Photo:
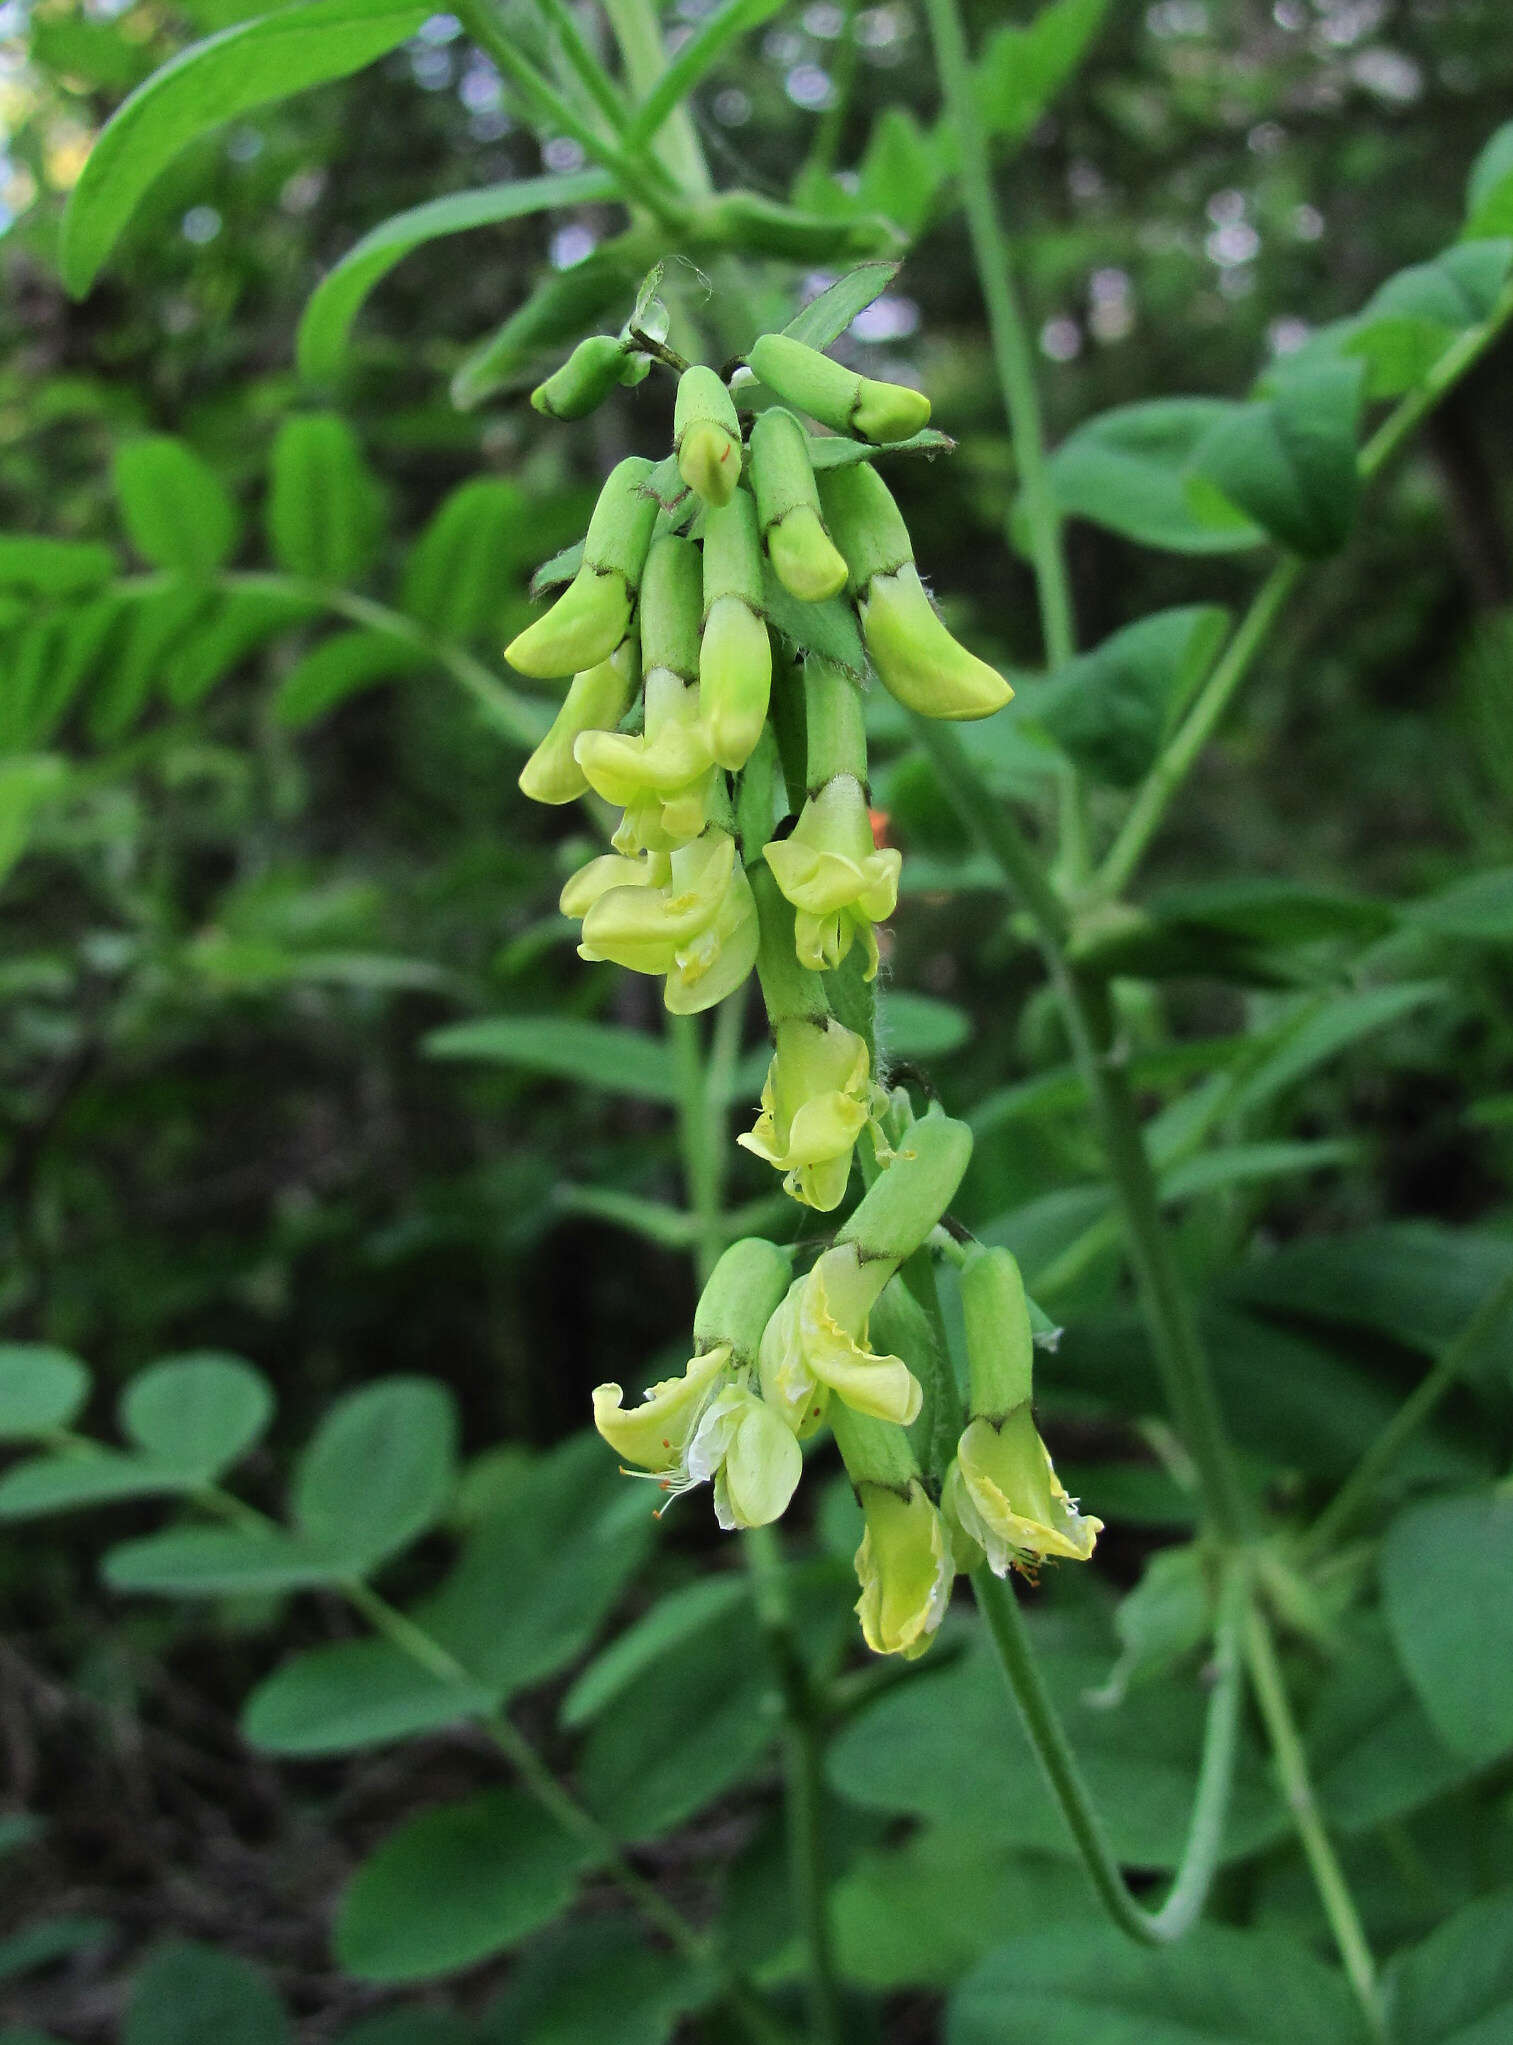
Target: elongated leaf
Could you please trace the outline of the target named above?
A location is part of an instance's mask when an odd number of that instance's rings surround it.
[[[121,1401],[122,1431],[150,1458],[164,1466],[178,1469],[195,1482],[209,1482],[238,1460],[263,1434],[273,1414],[273,1395],[265,1379],[241,1358],[210,1352],[163,1360],[133,1379]]]
[[[612,241],[566,271],[551,273],[536,285],[520,308],[487,340],[469,354],[452,377],[451,396],[460,410],[471,410],[495,392],[520,381],[539,364],[545,351],[570,346],[613,308],[619,308],[617,324],[643,265],[640,257]]]
[[[0,1343],[0,1440],[24,1440],[70,1424],[88,1396],[90,1378],[84,1365],[68,1352],[47,1345]]]
[[[341,1558],[349,1573],[362,1573],[411,1542],[440,1516],[453,1485],[456,1423],[451,1394],[434,1380],[395,1377],[379,1380],[345,1396],[329,1410],[299,1462],[293,1488],[294,1512],[303,1536],[323,1552]]]
[[[178,1940],[158,1947],[135,1977],[121,2036],[121,2045],[221,2045],[291,2045],[293,2030],[278,1997],[261,1971],[232,1953]]]
[[[1513,235],[1513,121],[1501,125],[1483,146],[1474,163],[1468,178],[1466,220],[1462,237],[1469,241],[1485,237]]]
[[[1392,2045],[1497,2045],[1513,2031],[1513,1890],[1505,1888],[1467,1904],[1418,1946],[1393,1958],[1386,1976],[1386,1993],[1392,2013]]]
[[[633,147],[653,137],[673,111],[717,63],[731,40],[768,20],[780,10],[785,0],[727,0],[704,20],[668,64],[650,94],[636,110],[626,136],[626,145]]]
[[[1156,1949],[1140,1947],[1106,1925],[1096,1923],[1049,1930],[1014,1940],[986,1958],[952,1997],[946,2030],[947,2045],[1200,2045],[1343,2045],[1361,2045],[1365,2030],[1342,1975],[1324,1965],[1307,1947],[1276,1934],[1201,1924],[1179,1943]]]
[[[416,675],[432,663],[426,650],[395,634],[367,628],[355,628],[328,636],[300,660],[281,681],[274,700],[275,713],[281,723],[294,730],[305,729],[354,696],[383,682]]]
[[[1255,545],[1265,536],[1259,526],[1211,492],[1196,499],[1188,486],[1198,445],[1218,426],[1234,419],[1242,408],[1229,401],[1201,398],[1147,400],[1102,414],[1076,429],[1053,454],[1048,468],[1058,504],[1067,516],[1085,518],[1143,544],[1194,554],[1231,551]]]
[[[1053,0],[1039,8],[1027,24],[1001,26],[989,38],[975,67],[974,83],[984,124],[993,137],[1016,143],[1028,135],[1065,82],[1071,77],[1107,12],[1109,0]],[[949,124],[943,124],[949,150]]]
[[[160,676],[163,693],[177,708],[188,708],[200,702],[245,660],[276,635],[315,616],[320,608],[318,600],[282,591],[254,588],[232,588],[219,594],[210,615],[179,639],[166,654]]]
[[[750,1586],[741,1575],[729,1572],[700,1581],[662,1598],[591,1663],[567,1693],[560,1715],[564,1725],[575,1728],[591,1723],[642,1672],[667,1655],[679,1652],[686,1640],[750,1599]]]
[[[495,633],[514,573],[533,557],[539,545],[539,516],[520,486],[502,477],[476,477],[449,493],[409,554],[401,599],[405,611],[436,631],[460,641],[472,641]]]
[[[618,187],[608,173],[588,170],[568,175],[519,180],[435,199],[388,219],[370,231],[327,273],[306,305],[297,335],[297,360],[302,375],[314,379],[332,375],[340,368],[349,342],[352,325],[366,298],[409,252],[436,239],[511,220],[554,207],[571,207],[614,199]]]
[[[480,1684],[446,1681],[383,1640],[342,1641],[294,1656],[256,1686],[243,1708],[240,1730],[249,1743],[263,1751],[288,1756],[317,1756],[350,1752],[411,1737],[489,1712],[497,1702],[497,1692]]]
[[[234,546],[237,522],[234,507],[214,471],[183,441],[167,435],[153,435],[126,442],[115,456],[115,483],[127,532],[136,551],[153,565],[201,579],[223,564]]]
[[[68,1958],[84,1949],[106,1944],[115,1929],[107,1919],[69,1914],[43,1919],[0,1941],[0,1983]]]
[[[1369,1035],[1406,1018],[1418,1008],[1444,997],[1441,982],[1413,982],[1404,985],[1370,988],[1334,997],[1323,1003],[1302,999],[1292,1018],[1278,1027],[1276,1048],[1239,1085],[1231,1103],[1231,1112],[1239,1116],[1249,1114],[1298,1083],[1302,1078]]]
[[[408,38],[427,16],[428,7],[385,0],[301,0],[301,4],[234,26],[190,48],[155,72],[120,108],[100,136],[69,199],[60,239],[60,263],[66,288],[76,297],[86,293],[148,188],[175,157],[196,138],[254,108],[361,69]]]
[[[99,544],[26,535],[0,534],[0,589],[18,589],[42,596],[72,596],[98,587],[115,572],[116,562],[109,548]]]
[[[917,453],[931,456],[955,451],[956,442],[934,428],[926,428],[907,439],[891,443],[882,448],[839,435],[810,436],[808,442],[812,468],[817,471],[858,465],[863,462],[875,462],[880,455]]]
[[[1268,398],[1248,404],[1216,424],[1193,456],[1196,472],[1242,514],[1253,519],[1282,544],[1307,558],[1320,558],[1340,548],[1352,527],[1360,491],[1356,446],[1365,382],[1362,364],[1348,358],[1313,362],[1293,368]]]
[[[334,1933],[335,1954],[342,1967],[362,1981],[389,1983],[436,1978],[507,1949],[556,1915],[571,1901],[579,1873],[589,1859],[582,1846],[521,1791],[503,1788],[427,1812],[399,1827],[359,1869],[343,1898]]]
[[[1495,944],[1513,943],[1513,866],[1473,874],[1454,883],[1437,894],[1410,905],[1406,912],[1411,921],[1437,934],[1457,938]]]
[[[1386,1615],[1400,1659],[1437,1732],[1454,1751],[1480,1764],[1495,1759],[1513,1744],[1513,1494],[1495,1490],[1427,1501],[1398,1515],[1390,1527],[1380,1563]]]
[[[273,446],[267,517],[269,539],[278,564],[293,573],[338,585],[356,582],[370,565],[381,531],[382,501],[377,480],[366,466],[355,433],[347,421],[332,413],[295,414],[282,423]]]
[[[118,1591],[178,1597],[205,1597],[293,1591],[341,1581],[349,1573],[341,1559],[321,1554],[312,1545],[275,1530],[185,1526],[119,1545],[106,1555],[102,1572],[107,1583]]]
[[[0,1480],[0,1520],[15,1520],[131,1499],[177,1494],[194,1488],[195,1480],[181,1470],[143,1456],[130,1456],[103,1450],[98,1452],[39,1457],[14,1465]]]
[[[824,350],[843,334],[858,314],[885,292],[897,276],[900,262],[878,259],[861,263],[809,301],[787,325],[783,332],[810,347]]]
[[[672,1104],[679,1099],[679,1081],[667,1041],[622,1028],[570,1018],[518,1016],[452,1025],[430,1034],[423,1042],[428,1055],[448,1059],[475,1059],[634,1097]]]
[[[63,792],[68,783],[68,763],[57,754],[39,753],[0,760],[0,882],[4,879],[25,850],[36,818],[45,806]]]

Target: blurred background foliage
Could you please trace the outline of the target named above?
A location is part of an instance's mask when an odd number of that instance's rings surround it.
[[[555,894],[589,842],[581,820],[526,804],[498,703],[458,677],[524,618],[530,569],[577,533],[607,465],[664,438],[671,401],[656,377],[578,428],[550,426],[512,394],[457,412],[447,379],[544,270],[582,261],[612,225],[607,207],[508,223],[410,256],[361,313],[349,368],[329,386],[296,376],[292,335],[318,278],[376,221],[427,197],[581,163],[510,116],[497,76],[445,14],[368,72],[239,122],[189,151],[156,185],[100,286],[73,305],[55,274],[60,204],[108,110],[175,47],[254,8],[8,2],[1,10],[0,531],[115,544],[135,545],[138,586],[114,597],[57,592],[54,613],[0,593],[7,690],[51,676],[67,791],[40,794],[25,854],[7,878],[0,962],[0,1300],[11,1336],[85,1354],[108,1389],[155,1355],[213,1348],[252,1357],[278,1388],[280,1418],[249,1469],[258,1496],[336,1394],[393,1371],[442,1379],[459,1400],[464,1444],[547,1448],[581,1427],[595,1381],[641,1382],[683,1352],[693,1292],[685,1255],[620,1230],[585,1191],[676,1201],[677,1157],[665,1107],[527,1069],[426,1056],[431,1031],[487,1016],[600,1018],[655,1032],[654,988],[577,960]],[[1231,394],[1457,232],[1468,164],[1510,104],[1513,44],[1502,0],[1163,0],[1110,10],[1084,66],[1024,138],[1001,181],[1034,322],[1052,443],[1095,412],[1152,395]],[[1240,1442],[1285,1499],[1339,1477],[1418,1372],[1421,1322],[1368,1303],[1416,1245],[1429,1286],[1505,1226],[1513,1134],[1510,912],[1396,934],[1392,1000],[1321,938],[1282,975],[1161,969],[1120,983],[1125,1022],[1157,1107],[1182,1085],[1172,1042],[1259,1033],[1306,1000],[1368,1004],[1280,1079],[1245,1135],[1294,1146],[1292,1168],[1233,1179],[1178,1207],[1184,1255],[1211,1287]],[[25,1888],[116,1927],[102,1954],[31,1990],[24,2014],[80,2045],[111,2035],[122,1973],[164,1924],[266,1961],[315,2039],[368,2005],[325,1954],[327,1899],[387,1819],[481,1778],[465,1737],[282,1773],[236,1747],[236,1707],[273,1658],[256,1601],[220,1607],[216,1628],[118,1604],[95,1580],[96,1536],[59,1521],[0,1543],[0,1729],[12,1791],[50,1827],[27,1851]],[[1345,551],[1314,572],[1162,835],[1146,890],[1243,873],[1395,901],[1513,861],[1513,410],[1504,342],[1440,409]],[[1107,1204],[1039,971],[924,760],[880,711],[877,797],[907,863],[892,949],[896,1046],[980,1132],[969,1206],[1068,1327],[1064,1375],[1047,1388],[1059,1455],[1111,1527],[1102,1568],[1120,1589],[1191,1508],[1127,1422],[1139,1343],[1122,1309],[1114,1237],[1086,1238]],[[901,276],[847,340],[858,364],[922,381],[960,452],[900,482],[919,555],[973,643],[1012,670],[1038,661],[1031,576],[1001,543],[1015,481],[961,220],[929,171],[937,110],[916,9],[817,3],[782,11],[701,86],[694,111],[717,178],[834,211],[856,194],[915,235]],[[181,437],[235,508],[225,558],[247,576],[267,568],[285,422],[335,413],[348,423],[355,538],[330,577],[465,658],[402,650],[310,672],[320,607],[185,603],[156,587],[118,456],[143,431]],[[1070,554],[1083,644],[1164,605],[1244,602],[1254,572],[1244,554],[1193,562],[1075,523]],[[957,1959],[888,1971],[887,1817],[857,1781],[834,1836],[852,1875],[842,1907],[900,2040],[933,2036],[933,1992],[988,1941],[956,1921]],[[750,1899],[772,1889],[762,1778],[656,1848],[672,1887],[733,1853]],[[1454,1401],[1407,1473],[1473,1476],[1507,1463],[1507,1385]],[[1376,1252],[1355,1309],[1336,1268],[1288,1260],[1289,1246],[1335,1237]],[[691,1513],[658,1538],[666,1581],[686,1581],[714,1543]],[[1008,720],[985,760],[1005,794],[1033,776]],[[1277,1922],[1297,1917],[1288,1864],[1259,1874]],[[758,279],[772,307],[820,281],[775,264]],[[1433,1913],[1372,1892],[1378,1922],[1421,1930]],[[1507,1807],[1474,1850],[1508,1875]],[[1082,1593],[1057,1585],[1052,1602],[1075,1645]],[[330,1631],[319,1603],[290,1619],[295,1644]],[[1066,1868],[1048,1863],[1032,1906],[1050,1910]],[[771,1190],[743,1161],[736,1198]]]

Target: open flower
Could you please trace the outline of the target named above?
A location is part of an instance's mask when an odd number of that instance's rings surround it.
[[[574,745],[574,758],[589,785],[606,800],[624,808],[625,815],[613,841],[620,852],[669,851],[698,837],[704,828],[714,758],[700,717],[698,690],[668,668],[650,669],[645,682],[645,729],[641,735],[598,730],[583,732]]]
[[[901,857],[897,850],[879,850],[875,845],[865,793],[855,776],[837,774],[809,799],[790,837],[767,844],[763,853],[780,889],[795,910],[795,942],[798,961],[812,971],[833,970],[848,953],[854,939],[860,939],[867,954],[866,979],[874,979],[879,964],[875,924],[891,916],[896,906]]]
[[[610,870],[607,884],[584,906],[580,955],[589,960],[610,959],[632,970],[666,976],[664,1003],[672,1013],[696,1013],[715,1004],[743,982],[755,963],[758,940],[756,912],[745,873],[736,858],[734,841],[728,832],[714,829],[668,856],[666,879],[651,885],[636,861],[620,860],[618,867],[632,869],[618,886]],[[574,899],[590,892],[585,884]],[[608,860],[591,864],[610,869]]]
[[[594,1422],[600,1434],[619,1454],[642,1468],[629,1474],[649,1476],[671,1499],[707,1482],[712,1482],[717,1519],[727,1531],[767,1524],[783,1513],[798,1483],[803,1455],[790,1428],[757,1397],[733,1363],[731,1345],[720,1344],[692,1360],[683,1376],[652,1385],[638,1407],[624,1408],[622,1387],[606,1383],[593,1390]]]
[[[841,1246],[824,1254],[806,1276],[796,1281],[768,1323],[758,1353],[763,1395],[801,1436],[819,1423],[831,1393],[857,1412],[907,1427],[917,1418],[922,1402],[921,1386],[900,1357],[878,1354],[867,1346],[867,1309],[879,1286],[867,1292],[849,1281],[855,1264],[854,1246]]]
[[[947,1609],[954,1572],[947,1532],[940,1515],[916,1477],[904,1489],[878,1483],[863,1483],[858,1490],[867,1526],[854,1560],[862,1591],[856,1609],[867,1644],[874,1652],[916,1659],[928,1649]]]
[[[844,1197],[855,1140],[872,1118],[874,1090],[865,1040],[831,1018],[796,1016],[777,1023],[776,1048],[761,1095],[761,1112],[753,1129],[736,1140],[785,1174],[784,1190],[801,1202],[824,1212],[834,1209]]]
[[[964,1535],[981,1546],[994,1573],[1003,1577],[1011,1567],[1030,1573],[1043,1561],[1054,1559],[1089,1560],[1103,1522],[1081,1514],[1057,1478],[1049,1455],[1036,1430],[1030,1405],[1025,1401],[997,1421],[982,1416],[972,1419],[962,1435],[943,1495],[943,1506]]]

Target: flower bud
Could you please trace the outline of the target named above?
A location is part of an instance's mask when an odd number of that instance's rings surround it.
[[[577,738],[587,730],[612,730],[624,715],[636,687],[639,657],[633,639],[625,639],[608,660],[575,676],[550,730],[522,769],[518,785],[530,799],[547,804],[564,804],[584,794],[589,786],[572,753]]]
[[[902,854],[875,847],[866,796],[858,780],[849,775],[837,775],[809,798],[795,828],[787,838],[766,844],[764,855],[782,893],[795,909],[795,938],[798,961],[812,972],[834,970],[859,937],[867,954],[866,980],[876,977],[879,956],[874,924],[894,914]]]
[[[629,628],[659,509],[656,499],[643,489],[653,464],[633,456],[618,464],[603,486],[587,531],[582,567],[549,611],[519,634],[505,649],[505,658],[523,674],[548,680],[597,667],[617,648]]]
[[[868,1647],[877,1653],[916,1659],[929,1648],[949,1603],[954,1568],[946,1527],[917,1477],[901,1489],[865,1481],[857,1487],[867,1526],[855,1560],[862,1593],[856,1608]]]
[[[700,1351],[724,1343],[738,1364],[754,1365],[764,1327],[784,1296],[792,1279],[792,1250],[756,1236],[734,1241],[722,1254],[705,1283],[694,1316],[695,1347]]]
[[[762,613],[763,585],[761,542],[755,501],[747,491],[737,491],[726,505],[707,510],[704,519],[703,578],[704,628],[699,651],[700,712],[716,763],[734,772],[743,767],[760,737],[769,704],[772,669],[771,645]]]
[[[805,1205],[828,1212],[841,1203],[849,1177],[853,1144],[870,1119],[874,1091],[866,1042],[830,1017],[793,1016],[776,1024],[776,1047],[761,1094],[761,1112],[753,1129],[736,1141],[786,1174],[783,1189]]]
[[[680,477],[706,504],[716,508],[730,503],[740,477],[742,453],[740,424],[731,395],[716,370],[697,364],[680,374],[675,404],[674,445]]]
[[[837,593],[846,584],[846,563],[831,542],[820,512],[820,503],[803,427],[792,413],[776,406],[758,415],[751,434],[750,463],[761,533],[774,569],[786,590],[803,601],[820,601]]]
[[[758,1354],[763,1395],[800,1435],[819,1421],[832,1394],[853,1412],[901,1427],[911,1425],[920,1412],[923,1390],[901,1358],[874,1352],[866,1343],[870,1308],[893,1271],[887,1264],[874,1277],[858,1265],[853,1248],[826,1251],[806,1276],[796,1281],[768,1324]]]
[[[766,334],[759,339],[747,356],[752,371],[782,400],[834,430],[877,444],[907,439],[927,425],[931,410],[929,398],[910,388],[867,378],[785,334]]]
[[[892,1161],[873,1183],[837,1235],[837,1245],[854,1245],[860,1265],[874,1274],[879,1265],[896,1269],[920,1248],[951,1203],[971,1158],[972,1138],[967,1125],[933,1110],[907,1128]]]
[[[531,393],[530,402],[536,411],[560,421],[574,421],[589,415],[622,381],[626,351],[624,343],[615,336],[593,335],[579,343],[558,370]]]
[[[601,895],[616,887],[646,887],[663,885],[670,873],[670,862],[666,854],[639,859],[612,853],[589,860],[563,887],[559,900],[561,914],[580,921]]]
[[[906,526],[886,485],[868,463],[826,471],[823,501],[848,564],[850,588],[857,602],[867,652],[886,688],[905,706],[929,716],[958,720],[988,716],[1011,700],[1013,691],[998,673],[959,644],[936,613],[918,575]]]

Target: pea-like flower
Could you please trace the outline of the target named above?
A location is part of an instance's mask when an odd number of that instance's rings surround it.
[[[698,837],[704,827],[714,758],[700,717],[698,691],[668,669],[659,667],[646,674],[645,732],[635,735],[604,731],[585,731],[573,746],[575,759],[589,785],[606,800],[623,808],[626,814],[612,841],[621,852],[669,851]]]
[[[855,1561],[862,1592],[856,1608],[867,1644],[874,1652],[916,1659],[928,1649],[941,1623],[949,1601],[954,1572],[949,1540],[941,1517],[916,1477],[903,1488],[864,1482],[858,1490],[867,1525]]]
[[[622,1387],[611,1382],[596,1387],[593,1394],[595,1427],[611,1446],[672,1498],[711,1481],[717,1518],[726,1531],[768,1524],[782,1514],[797,1487],[803,1456],[792,1430],[756,1396],[732,1367],[732,1346],[720,1344],[692,1360],[683,1376],[652,1385],[639,1406],[624,1408]]]
[[[785,1174],[784,1189],[794,1198],[821,1211],[832,1211],[844,1197],[854,1143],[872,1116],[874,1090],[865,1040],[829,1017],[794,1016],[777,1023],[775,1051],[761,1095],[761,1112],[753,1129],[736,1140]]]
[[[943,1495],[943,1508],[964,1534],[982,1548],[993,1571],[1003,1577],[1012,1567],[1029,1574],[1043,1561],[1055,1559],[1088,1561],[1103,1523],[1096,1518],[1082,1515],[1056,1476],[1051,1459],[1037,1431],[1030,1406],[1025,1401],[997,1421],[981,1416],[971,1420],[961,1437]]]
[[[825,1253],[805,1277],[796,1280],[768,1323],[759,1348],[759,1370],[763,1395],[801,1436],[820,1421],[832,1393],[854,1411],[904,1427],[918,1418],[922,1400],[921,1385],[900,1357],[874,1352],[867,1343],[868,1313],[892,1267],[886,1266],[875,1284],[858,1262],[854,1245],[842,1245]]]
[[[671,1013],[697,1013],[717,1003],[743,983],[755,963],[758,943],[757,919],[749,884],[729,833],[713,827],[691,844],[680,847],[665,858],[666,878],[656,883],[647,863],[628,859],[595,861],[571,884],[574,905],[583,900],[581,956],[590,960],[609,959],[634,971],[665,976],[664,1002]],[[608,885],[597,887],[597,868]],[[562,903],[570,914],[567,890]]]
[[[764,856],[783,894],[795,909],[795,942],[799,962],[811,971],[834,970],[859,938],[867,955],[866,979],[875,978],[879,955],[874,924],[891,916],[896,906],[901,859],[898,850],[876,848],[865,792],[855,776],[840,773],[809,798],[791,835],[764,847]]]

